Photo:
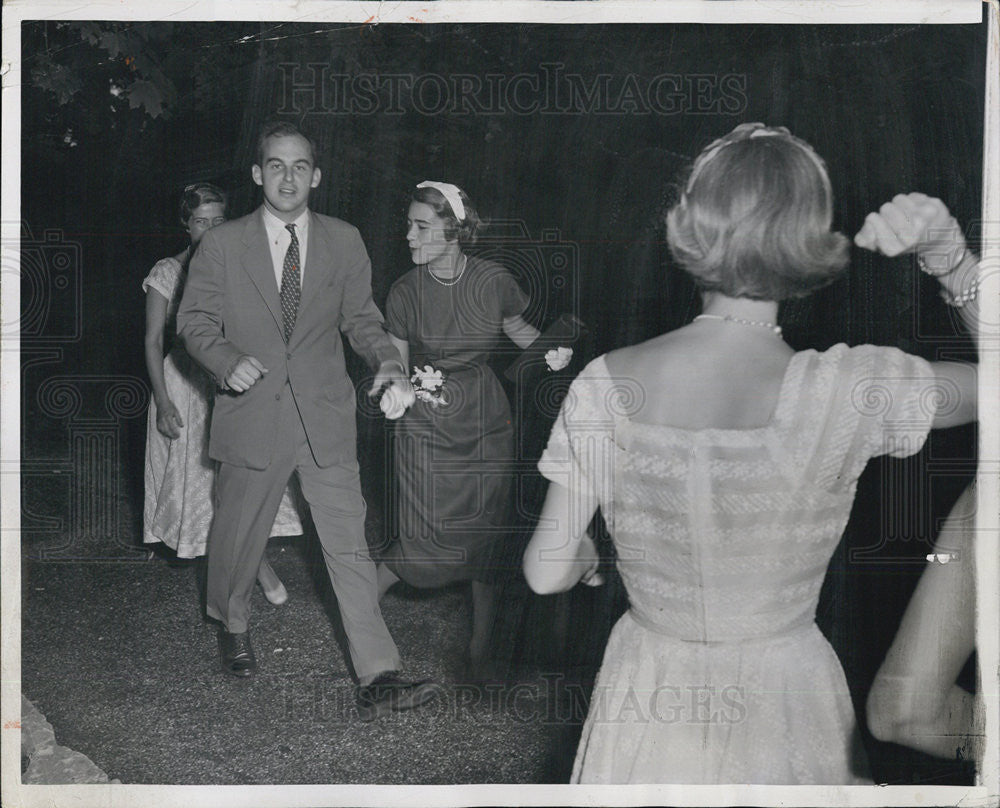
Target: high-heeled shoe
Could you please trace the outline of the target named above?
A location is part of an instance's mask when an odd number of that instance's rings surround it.
[[[258,573],[257,580],[267,600],[274,605],[283,605],[288,599],[288,595],[287,590],[270,565],[266,558],[262,560]]]

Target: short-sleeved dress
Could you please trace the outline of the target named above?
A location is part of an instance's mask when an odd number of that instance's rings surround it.
[[[504,319],[524,312],[529,300],[510,273],[497,263],[470,257],[457,283],[441,284],[425,268],[415,267],[392,286],[386,303],[386,329],[409,345],[410,368],[430,366],[443,374],[439,405],[419,400],[395,424],[393,436],[395,472],[390,498],[390,537],[394,538],[382,559],[395,574],[413,586],[432,587],[463,580],[493,580],[497,571],[491,569],[495,547],[509,535],[513,474],[513,432],[510,406],[501,384],[486,362],[500,340]]]
[[[157,414],[155,402],[151,399],[148,414],[145,458],[144,543],[162,542],[176,551],[178,557],[189,558],[204,555],[213,512],[213,490],[216,464],[208,456],[208,433],[211,405],[215,392],[212,378],[187,354],[176,335],[176,316],[187,271],[175,257],[158,261],[141,285],[147,294],[151,288],[167,299],[166,341],[169,350],[164,360],[164,381],[170,399],[179,412],[184,424],[179,438],[172,440],[161,434],[156,426]],[[271,535],[298,535],[303,532],[293,492],[286,489]]]
[[[632,421],[642,389],[635,381],[611,378],[603,356],[590,363],[572,384],[538,467],[549,480],[596,495],[612,533],[631,608],[613,628],[593,693],[571,777],[575,783],[675,783],[866,784],[864,764],[852,763],[851,737],[856,723],[846,680],[836,654],[813,621],[826,568],[847,523],[859,476],[870,458],[886,453],[900,458],[917,452],[924,443],[934,415],[933,374],[927,362],[892,348],[838,345],[826,351],[794,353],[785,372],[775,413],[763,428],[687,430]]]

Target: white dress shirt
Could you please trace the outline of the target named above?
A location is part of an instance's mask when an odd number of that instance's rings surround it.
[[[263,211],[263,220],[269,244],[277,286],[280,292],[285,257],[291,242],[291,235],[286,228],[286,223],[273,214],[265,205]],[[294,221],[296,234],[299,245],[299,274],[300,288],[303,281],[308,240],[308,232],[310,220],[308,208]]]

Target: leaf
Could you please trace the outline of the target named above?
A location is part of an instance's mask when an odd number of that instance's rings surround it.
[[[41,65],[31,71],[31,78],[34,85],[44,91],[48,91],[55,94],[60,105],[67,104],[81,88],[82,84],[78,76],[65,67],[50,60],[45,60]]]
[[[120,43],[117,34],[111,31],[105,31],[101,34],[100,41],[100,47],[107,51],[112,58],[118,57],[120,50]]]
[[[154,82],[161,92],[163,103],[166,106],[171,106],[176,103],[177,97],[177,90],[174,84],[163,71],[156,67],[149,71],[149,78]]]
[[[160,21],[158,23],[146,26],[142,26],[138,29],[138,33],[146,40],[161,41],[169,42],[173,38],[174,32],[174,23]]]
[[[162,113],[162,94],[160,90],[154,83],[144,80],[137,80],[128,87],[127,91],[130,107],[135,108],[144,107],[146,112],[152,117],[159,117]]]
[[[91,22],[87,22],[79,26],[81,38],[96,46],[100,41],[103,32],[98,24]]]

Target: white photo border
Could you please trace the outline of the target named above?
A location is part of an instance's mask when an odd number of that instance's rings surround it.
[[[132,785],[32,786],[20,785],[20,635],[21,603],[19,531],[20,509],[20,406],[19,339],[7,337],[0,353],[2,448],[0,455],[2,498],[0,557],[2,564],[2,737],[3,804],[13,806],[190,806],[441,805],[792,805],[996,805],[1000,791],[1000,705],[996,677],[983,677],[988,739],[978,786],[805,787],[725,786],[371,786],[138,786]],[[568,24],[672,22],[821,24],[882,23],[956,24],[980,22],[985,7],[989,17],[983,182],[984,261],[1000,266],[1000,53],[997,0],[885,0],[881,3],[731,0],[662,2],[658,0],[599,0],[595,2],[553,2],[461,0],[401,3],[248,0],[224,2],[162,0],[137,2],[43,2],[16,0],[3,4],[3,120],[2,243],[17,244],[20,218],[20,151],[21,21],[44,19],[333,22],[373,25],[388,23],[527,22]],[[1000,421],[996,407],[984,407],[980,419],[977,535],[993,537],[977,544],[978,606],[978,651],[983,672],[1000,670],[997,611],[1000,570],[997,551],[1000,463]],[[990,347],[980,364],[981,402],[1000,402],[1000,364],[996,360],[1000,337],[996,328],[980,337]],[[1000,293],[995,272],[980,288],[984,323],[1000,323]],[[16,322],[20,309],[18,273],[3,275],[2,321]],[[4,272],[18,265],[4,256]]]

